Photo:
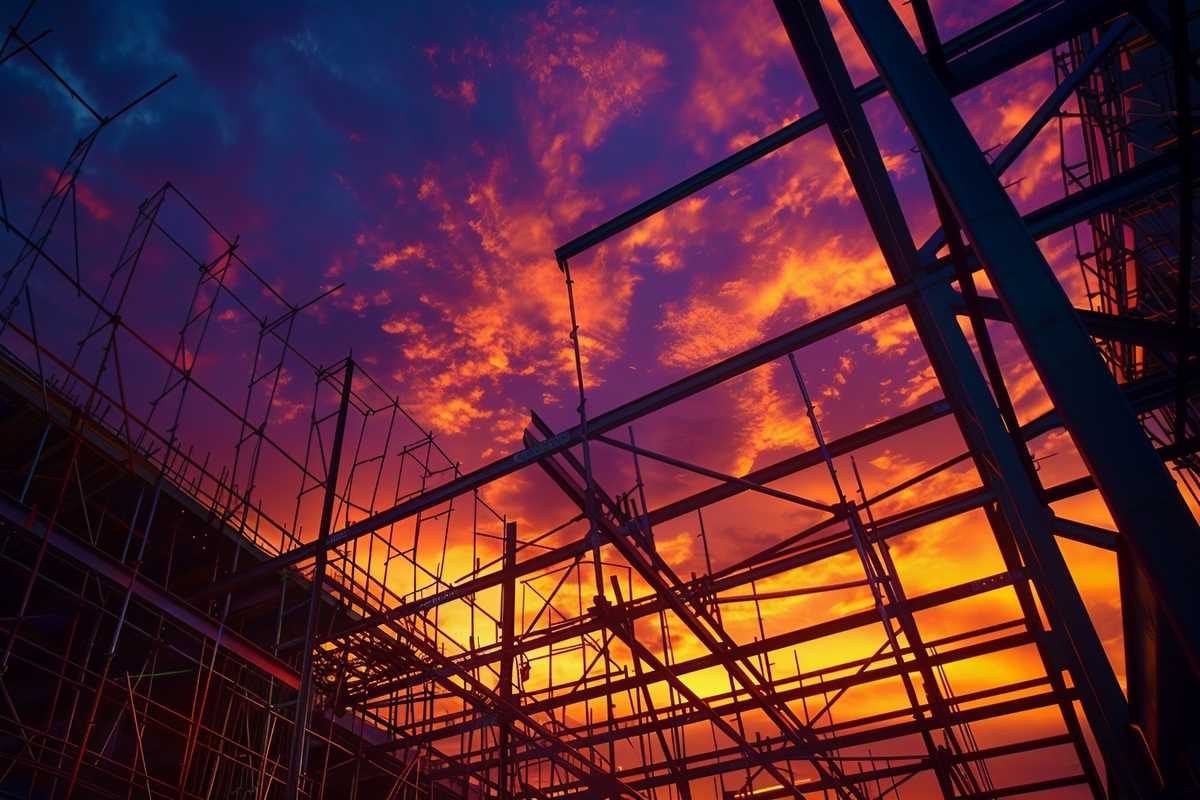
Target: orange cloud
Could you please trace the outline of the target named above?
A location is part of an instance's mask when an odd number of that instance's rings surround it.
[[[881,256],[873,247],[866,253],[856,253],[836,234],[809,251],[787,246],[778,251],[752,254],[743,276],[709,287],[702,279],[684,302],[668,303],[659,329],[667,338],[658,360],[665,366],[696,368],[716,360],[765,337],[766,325],[780,316],[802,312],[807,319],[827,313],[889,285],[891,279]]]
[[[426,253],[425,246],[419,243],[406,245],[398,249],[390,249],[377,258],[372,264],[372,270],[390,270],[403,262],[425,259]]]
[[[422,284],[418,309],[395,314],[379,323],[382,330],[396,337],[406,401],[425,419],[442,422],[437,429],[460,434],[487,420],[491,438],[508,447],[519,437],[519,428],[502,430],[490,413],[504,396],[506,380],[523,379],[552,392],[567,380],[573,383],[574,366],[567,336],[569,328],[564,282],[551,256],[564,224],[543,195],[518,192],[506,159],[491,158],[484,174],[450,190],[433,170],[417,183],[416,196],[433,216],[440,238],[401,248],[389,245],[384,237],[361,236],[361,246],[382,249],[372,266],[390,268],[405,262],[433,278],[433,270],[448,271],[457,278],[448,282],[443,274]],[[639,279],[630,265],[596,257],[576,271],[576,292],[581,315],[581,343],[593,386],[603,380],[599,367],[619,354],[630,301]]]
[[[749,125],[760,126],[793,109],[798,103],[787,103],[784,109],[770,107],[766,79],[768,68],[791,64],[798,76],[800,70],[791,51],[786,34],[770,4],[714,2],[702,9],[689,36],[698,61],[682,114],[686,134],[702,152],[708,152],[711,138],[697,134],[718,134],[721,144],[732,133]]]
[[[761,454],[783,449],[798,450],[815,446],[815,439],[801,399],[799,390],[789,369],[783,377],[791,391],[781,392],[774,382],[780,378],[780,364],[776,362],[762,367],[731,382],[729,390],[735,397],[735,405],[741,424],[741,435],[738,437],[731,471],[738,475],[750,472]]]
[[[534,16],[520,61],[535,85],[540,107],[551,118],[550,127],[570,129],[588,150],[598,144],[619,116],[640,110],[649,95],[661,87],[661,74],[668,61],[662,50],[622,37],[613,38],[602,33],[598,27],[600,12],[559,0],[553,0],[542,14]]]
[[[617,249],[621,256],[628,259],[649,259],[660,272],[674,272],[685,267],[681,250],[695,244],[711,216],[704,213],[708,200],[704,197],[691,197],[639,224],[618,240]]]

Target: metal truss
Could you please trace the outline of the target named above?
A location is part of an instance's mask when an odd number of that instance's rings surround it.
[[[842,0],[842,8],[880,76],[855,87],[818,0],[774,1],[818,109],[558,248],[578,389],[578,423],[558,432],[532,414],[521,449],[466,473],[359,361],[307,356],[295,342],[314,303],[289,301],[239,255],[239,246],[170,183],[143,201],[116,264],[97,282],[71,237],[80,169],[105,127],[159,87],[112,115],[99,114],[40,56],[23,16],[10,29],[0,59],[32,58],[97,121],[74,149],[31,226],[2,214],[16,257],[0,278],[0,569],[17,590],[5,603],[0,688],[0,789],[24,797],[872,798],[917,797],[994,798],[1041,793],[1101,797],[1185,796],[1198,788],[1193,708],[1200,699],[1200,596],[1189,568],[1200,561],[1197,525],[1177,486],[1195,490],[1193,271],[1195,4],[1026,0],[943,42],[925,0],[908,5],[921,47],[884,0]],[[607,411],[591,410],[572,261],[652,216],[820,127],[830,132],[894,284]],[[637,443],[657,412],[776,362],[795,383],[816,446],[737,476]],[[908,314],[943,396],[853,432],[828,438],[805,376],[814,346],[888,313]],[[1052,51],[1058,87],[989,162],[968,131],[952,99]],[[895,544],[933,524],[972,518],[1003,570],[916,593],[906,591]],[[862,107],[886,93],[916,139],[941,229],[915,242]],[[1058,545],[1062,538],[1118,554],[1129,691],[1121,686]],[[773,542],[748,545],[733,564],[712,563],[704,510],[732,502],[793,504],[815,521]],[[885,487],[867,487],[855,457],[941,424],[955,425],[963,452]],[[1065,197],[1020,216],[1000,181],[1028,145],[1051,124],[1060,128]],[[539,475],[576,510],[549,529],[527,531],[480,495],[519,470]],[[139,326],[140,293],[156,290],[146,262],[183,264],[194,283],[167,346]],[[1053,405],[1036,419],[1019,421],[989,324],[1011,326]],[[1037,244],[1041,239],[1072,230],[1093,308],[1073,308]],[[804,627],[767,633],[762,605],[808,594],[858,603]],[[1029,444],[1058,429],[1070,434],[1087,474],[1046,486]],[[656,528],[693,518],[705,553],[705,572],[683,576],[656,544]],[[957,691],[949,677],[961,666],[1009,658],[1038,665],[1034,674]],[[1117,523],[1114,532],[1059,515],[1052,505],[1097,490]],[[696,492],[652,506],[649,464],[707,480]],[[969,488],[914,505],[904,499],[954,470],[970,475]],[[243,378],[205,372],[207,348],[248,354]],[[800,658],[830,640],[874,643],[833,664]],[[599,464],[628,458],[635,483],[617,486]],[[850,563],[862,577],[823,584],[825,566]],[[748,639],[729,615],[752,606],[759,634]],[[450,540],[472,545],[465,571],[446,560]],[[797,494],[795,476],[821,476],[823,497]],[[1028,719],[1053,720],[1047,733],[1019,735]],[[220,243],[215,256],[194,245],[197,234]],[[1012,612],[979,614],[985,596]],[[931,631],[931,612],[960,622]],[[867,713],[846,698],[873,697]]]

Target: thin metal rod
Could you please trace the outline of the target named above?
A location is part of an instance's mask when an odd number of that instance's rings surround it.
[[[286,793],[288,800],[299,800],[301,777],[304,773],[307,750],[306,735],[311,703],[314,644],[322,599],[327,550],[321,546],[310,578],[310,588],[304,638],[305,645],[302,651],[299,673],[300,686],[297,692]],[[341,395],[333,441],[326,471],[326,482],[317,540],[323,545],[328,537],[333,517],[347,416],[354,373],[354,361],[347,356],[344,367]]]

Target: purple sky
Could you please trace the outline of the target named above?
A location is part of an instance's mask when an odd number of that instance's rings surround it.
[[[559,429],[576,421],[565,290],[553,260],[554,247],[814,108],[798,64],[770,2],[335,4],[46,3],[21,28],[26,36],[54,29],[38,50],[101,112],[115,110],[172,72],[178,79],[101,134],[81,176],[79,221],[84,284],[102,287],[141,201],[170,180],[229,238],[238,237],[240,255],[294,303],[343,281],[345,288],[300,318],[295,341],[328,364],[350,350],[468,469],[516,448],[532,407]],[[821,129],[575,261],[590,407],[596,413],[891,284],[828,134]],[[639,443],[728,472],[742,472],[812,445],[794,378],[776,363],[652,417],[639,427]],[[829,436],[841,435],[940,396],[906,316],[900,311],[804,351],[800,358]],[[28,226],[74,142],[92,127],[87,115],[29,59],[19,56],[0,70],[0,174],[11,218]],[[1004,144],[1054,84],[1048,55],[958,99],[983,149]],[[895,108],[883,97],[866,107],[918,243],[936,228],[923,169]],[[168,346],[194,280],[194,267],[155,251],[132,309],[153,341]],[[859,456],[867,482],[877,491],[958,451],[961,441],[948,421]],[[1004,177],[1022,211],[1060,197],[1057,133],[1049,128]],[[737,505],[713,514],[717,561],[730,561],[749,540],[771,541],[806,519],[792,508],[763,513],[751,527]],[[567,506],[529,475],[494,488],[493,498],[534,527],[552,522]],[[996,331],[1023,418],[1044,408],[1038,383],[1009,336]],[[947,39],[1008,4],[934,2],[941,34]],[[912,563],[926,567],[949,555],[970,521],[911,543]],[[656,505],[704,485],[693,477],[652,467],[646,477]],[[684,574],[700,565],[690,523],[660,532]],[[1077,303],[1083,303],[1068,237],[1043,243]],[[856,81],[874,74],[843,19],[833,13],[834,29]],[[219,385],[248,354],[231,345],[200,360]],[[1069,443],[1062,438],[1041,444],[1056,478],[1076,474]],[[172,207],[196,251],[209,259],[222,247]],[[600,468],[615,486],[631,483],[626,456],[601,457]],[[827,477],[814,473],[797,479],[792,489],[827,496]],[[967,549],[962,569],[987,574],[995,558]],[[974,481],[965,471],[926,489],[930,497]],[[234,313],[219,320],[233,343],[248,321]],[[74,315],[67,302],[43,324],[50,329]],[[66,260],[71,244],[61,230],[50,250]],[[283,400],[297,402],[312,383],[298,379]],[[49,284],[34,282],[39,301],[50,307]],[[1104,606],[1103,627],[1116,633],[1111,606]],[[1104,519],[1094,501],[1080,514]],[[911,27],[909,6],[896,8]]]

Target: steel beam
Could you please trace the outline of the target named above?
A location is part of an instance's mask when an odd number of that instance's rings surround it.
[[[1042,254],[1003,188],[996,180],[960,115],[891,8],[879,0],[843,0],[843,7],[915,137],[932,172],[967,234],[1030,358],[1137,561],[1151,581],[1194,672],[1200,675],[1200,588],[1182,565],[1200,563],[1200,529],[1137,421]]]
[[[322,546],[318,551],[311,579],[300,666],[300,680],[294,713],[286,796],[290,800],[300,800],[300,779],[305,772],[307,756],[307,730],[313,686],[313,660],[316,631],[323,592],[327,550]],[[318,544],[324,544],[328,537],[334,514],[334,505],[337,500],[338,482],[347,417],[351,396],[355,362],[346,357],[334,434],[328,463],[317,540]],[[314,406],[313,413],[315,420],[316,410]]]
[[[687,591],[717,593],[745,586],[753,580],[761,580],[848,552],[852,547],[847,530],[839,530],[827,536],[817,544],[799,552],[776,552],[774,547],[749,557],[743,569],[722,571],[702,586],[693,582]],[[995,499],[990,489],[979,487],[877,519],[870,533],[872,540],[884,541],[961,514],[980,509]],[[353,633],[393,621],[468,594],[496,586],[506,579],[507,572],[499,571],[465,583],[448,593],[394,609],[386,614],[387,620],[372,619],[332,634],[326,641],[335,641]],[[1162,377],[1141,379],[1123,386],[1131,404],[1137,411],[1148,411],[1170,401],[1174,382]],[[547,632],[521,638],[522,650],[534,651],[601,628],[594,617],[584,617],[575,626],[559,627]],[[519,563],[516,575],[520,576],[543,570],[586,552],[590,546],[585,539]],[[354,689],[365,699],[400,691],[412,686],[417,679],[384,673],[376,685]],[[1021,437],[1027,441],[1059,428],[1062,423],[1052,409],[1021,428]],[[1053,503],[1094,489],[1090,476],[1080,480],[1046,488],[1046,500]],[[465,669],[477,669],[500,658],[500,649],[481,648],[455,661]],[[649,596],[626,604],[627,612],[638,619],[667,608],[663,599]],[[857,435],[851,434],[828,444],[832,450]],[[1172,449],[1169,445],[1159,453],[1164,459],[1170,457]],[[827,630],[824,636],[837,631]]]
[[[1118,11],[1120,4],[1111,0],[1071,0],[1061,3],[1038,0],[1026,0],[945,43],[944,51],[949,60],[947,67],[949,85],[955,94],[970,90],[1097,24]],[[818,110],[808,114],[557,248],[555,254],[560,263],[570,259],[801,137],[825,125],[824,112]],[[856,97],[863,102],[881,95],[885,89],[883,82],[877,77],[855,88]]]
[[[1050,515],[1014,441],[1004,422],[967,341],[950,310],[951,289],[941,286],[921,291],[908,308],[936,376],[951,404],[980,476],[997,496],[999,515],[992,523],[1002,552],[1010,564],[1015,557],[1010,545],[1014,536],[1046,605],[1053,634],[1071,645],[1063,650],[1063,662],[1082,692],[1082,703],[1102,752],[1116,775],[1138,796],[1145,796],[1144,770],[1129,762],[1124,734],[1129,720],[1125,699],[1050,528]],[[899,284],[912,280],[919,270],[919,256],[860,102],[853,95],[850,79],[818,0],[775,0],[815,98],[828,117],[833,137],[887,264]],[[869,13],[889,16],[930,81],[925,90],[938,93],[954,111],[946,91],[891,9],[881,2]],[[993,173],[972,141],[973,151],[989,183],[1000,190]],[[889,74],[876,61],[886,82]]]
[[[516,561],[517,527],[515,522],[506,522],[504,526],[504,537],[503,570],[507,574],[501,588],[501,657],[498,692],[502,702],[498,706],[496,712],[498,719],[498,745],[500,757],[498,772],[498,800],[508,800],[510,784],[511,742],[511,721],[505,711],[513,702],[513,673],[516,588]]]
[[[229,628],[223,626],[168,592],[140,576],[135,576],[129,567],[77,539],[56,526],[51,528],[40,517],[23,509],[7,498],[0,497],[0,518],[12,526],[28,532],[37,539],[45,539],[54,550],[73,562],[120,587],[132,587],[133,595],[180,626],[195,633],[292,689],[298,688],[300,679],[294,669]]]
[[[1193,329],[1180,332],[1176,326],[1170,323],[1124,315],[1120,316],[1085,309],[1073,308],[1082,323],[1091,336],[1112,341],[1118,341],[1141,346],[1157,351],[1169,357],[1182,340],[1188,352],[1200,352],[1200,331]],[[981,313],[989,320],[1005,322],[1011,321],[1003,305],[997,298],[980,295],[977,299]],[[957,296],[954,300],[955,312],[965,313],[966,303]]]
[[[869,426],[859,431],[829,442],[827,446],[831,455],[840,456],[944,417],[950,413],[949,405],[942,399]],[[737,495],[747,490],[745,486],[733,481],[726,481],[650,511],[647,516],[651,525],[657,525],[676,518],[695,510]],[[743,481],[758,484],[766,484],[821,463],[821,453],[815,448],[755,470],[741,477]]]
[[[911,284],[891,287],[737,354],[589,420],[589,433],[605,433],[785,355],[906,304],[920,285],[935,285],[952,279],[953,268],[931,256],[929,261],[922,261],[921,277]],[[1031,234],[1040,239],[1084,221],[1096,213],[1126,205],[1136,198],[1164,190],[1178,180],[1178,161],[1165,153],[1129,171],[1030,213],[1025,219]],[[332,534],[326,546],[335,547],[433,507],[582,442],[582,427],[575,426],[536,446],[506,456]],[[206,588],[202,596],[217,596],[244,582],[257,580],[315,556],[319,544],[312,542],[286,552]]]

